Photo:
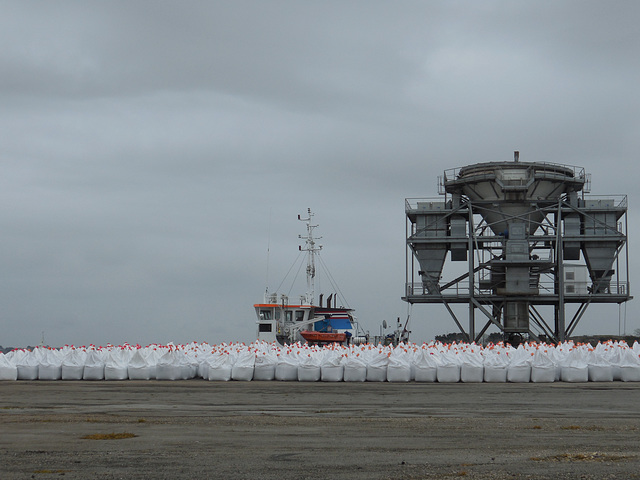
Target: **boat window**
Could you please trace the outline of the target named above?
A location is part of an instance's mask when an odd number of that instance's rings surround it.
[[[259,326],[259,332],[272,332],[272,324],[268,323],[260,323]]]
[[[290,322],[292,321],[292,311],[285,311],[285,321]]]
[[[269,309],[264,309],[260,310],[260,318],[266,320],[271,320],[272,316],[272,311]]]
[[[296,322],[300,322],[303,321],[304,317],[304,311],[296,311],[295,314],[295,320]]]
[[[280,319],[281,313],[279,309],[276,309],[275,312],[275,319],[278,320]]]

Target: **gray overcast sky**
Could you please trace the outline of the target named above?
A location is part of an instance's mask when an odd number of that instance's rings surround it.
[[[636,1],[284,1],[234,0],[201,2],[133,1],[0,1],[0,226],[0,346],[38,344],[44,330],[49,345],[254,340],[255,334],[253,303],[260,302],[267,282],[273,291],[294,261],[304,225],[295,219],[312,207],[324,248],[321,256],[362,323],[376,334],[382,321],[407,316],[407,305],[402,301],[405,261],[405,197],[437,197],[437,177],[446,169],[484,161],[509,161],[518,149],[522,160],[582,165],[592,176],[592,194],[629,193],[630,246],[640,237],[637,202],[640,95],[640,3]],[[413,340],[422,341],[456,329],[443,307],[418,305],[413,307]],[[618,333],[618,310],[616,305],[591,311],[575,333]],[[634,301],[629,306],[627,332],[640,327]],[[631,253],[631,280],[639,278],[640,257]]]

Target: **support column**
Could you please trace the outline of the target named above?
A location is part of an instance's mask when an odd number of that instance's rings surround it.
[[[475,338],[475,316],[474,293],[474,244],[475,228],[473,220],[473,211],[470,201],[468,205],[469,217],[468,255],[468,264],[469,274],[468,278],[469,294],[469,327],[468,331],[469,335],[473,342]]]
[[[563,264],[564,260],[561,227],[562,213],[562,199],[559,199],[556,223],[556,283],[558,290],[558,301],[556,323],[556,336],[560,342],[564,342],[566,339],[565,312],[565,308],[564,295],[565,291],[564,280],[564,268]]]

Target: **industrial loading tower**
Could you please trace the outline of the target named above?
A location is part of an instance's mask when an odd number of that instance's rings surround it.
[[[589,196],[590,178],[583,168],[558,164],[520,162],[516,151],[513,162],[480,163],[445,171],[439,179],[439,193],[445,199],[406,199],[407,235],[406,286],[404,300],[410,303],[436,303],[444,305],[462,333],[471,341],[479,341],[490,326],[495,325],[511,341],[526,335],[536,340],[543,335],[551,341],[563,341],[572,334],[590,304],[601,303],[621,304],[631,299],[629,290],[627,232],[627,195]],[[468,327],[466,331],[452,308],[452,304],[468,304]],[[449,281],[441,279],[448,252],[457,272]],[[565,305],[571,303],[577,306],[571,319],[565,317]],[[480,330],[476,330],[476,309],[485,317]]]

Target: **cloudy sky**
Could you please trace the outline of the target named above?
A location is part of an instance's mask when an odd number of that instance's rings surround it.
[[[332,1],[233,0],[192,2],[144,1],[0,1],[0,246],[0,346],[38,344],[43,336],[50,345],[252,340],[256,334],[253,304],[260,301],[267,286],[274,291],[296,258],[304,225],[295,218],[313,209],[324,262],[363,325],[376,334],[382,321],[407,316],[407,306],[401,299],[405,278],[405,197],[437,197],[437,177],[446,169],[484,161],[510,161],[519,149],[522,161],[542,161],[583,166],[592,176],[592,194],[629,193],[631,247],[640,236],[637,203],[640,142],[640,29],[640,4],[636,1]],[[421,341],[456,329],[442,306],[415,305],[412,312],[413,341]],[[590,311],[575,333],[618,333],[618,307]],[[633,301],[628,307],[627,332],[640,327]],[[631,280],[640,278],[640,256],[631,254]]]

